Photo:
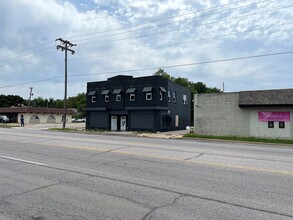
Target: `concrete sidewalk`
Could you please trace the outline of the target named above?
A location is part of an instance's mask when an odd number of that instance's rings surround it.
[[[76,129],[80,131],[81,132],[86,132],[100,134],[107,135],[111,135],[132,136],[144,137],[157,138],[162,138],[166,139],[177,138],[182,138],[184,134],[186,134],[190,132],[187,130],[181,130],[162,132],[158,132],[154,133],[148,132],[125,131],[100,131],[102,132],[96,131],[86,131],[85,128],[85,123],[66,123],[66,128]],[[24,128],[17,124],[14,125],[17,126],[13,128],[18,129],[24,129],[43,130],[47,130],[51,128],[62,128],[62,124],[26,124]]]

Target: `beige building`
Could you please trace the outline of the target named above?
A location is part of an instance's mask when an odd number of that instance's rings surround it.
[[[24,123],[27,124],[51,123],[62,123],[62,117],[64,113],[64,110],[59,108],[53,108],[33,107],[3,107],[5,108],[0,108],[0,115],[5,115],[14,123],[20,123],[20,118],[22,114],[24,117]],[[70,123],[71,123],[72,116],[75,112],[71,109],[68,109],[67,112],[66,117],[66,121]]]
[[[291,117],[293,114],[293,89],[285,89],[281,90],[272,90],[246,91],[230,93],[198,94],[195,95],[194,100],[194,129],[195,133],[199,134],[219,136],[246,136],[287,139],[293,139],[293,126]]]

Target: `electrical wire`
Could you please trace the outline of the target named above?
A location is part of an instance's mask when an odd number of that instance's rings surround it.
[[[66,38],[72,39],[84,36],[95,35],[103,33],[106,33],[121,30],[130,29],[135,27],[139,27],[144,25],[151,24],[159,22],[176,18],[182,17],[193,14],[205,11],[212,10],[217,8],[224,7],[238,3],[244,2],[246,0],[239,0],[241,1],[236,1],[225,4],[220,5],[211,7],[209,8],[198,10],[193,11],[179,15],[175,16],[172,16],[160,19],[154,20],[147,22],[127,27],[118,28],[109,30],[92,33],[82,34],[83,35],[67,36]],[[267,1],[271,1],[273,0],[269,0]]]
[[[145,38],[151,36],[163,34],[180,31],[181,30],[187,30],[192,29],[203,26],[214,24],[227,21],[241,18],[255,15],[274,11],[282,9],[286,9],[292,7],[293,7],[293,5],[289,5],[283,7],[275,8],[265,11],[252,13],[250,14],[239,16],[227,19],[220,20],[209,22],[211,23],[206,23],[191,27],[185,28],[181,28],[174,30],[170,30],[162,32],[159,32],[141,36],[139,36],[139,38]],[[80,46],[96,44],[102,44],[111,42],[124,41],[124,40],[137,39],[138,37],[126,37],[128,38],[123,38],[110,40],[94,42],[85,43],[79,44]]]
[[[137,51],[124,52],[123,54],[128,53],[133,53],[142,52],[142,51],[154,49],[155,48],[150,48],[152,49],[148,49]],[[11,64],[13,64],[26,61],[29,60],[33,59],[32,58],[28,58],[28,59],[21,60],[16,62],[10,63]],[[231,35],[232,34],[228,34],[226,35],[222,35],[211,38],[209,39],[216,39],[220,37],[227,36]],[[71,59],[74,60],[78,60],[87,59],[85,58],[82,58],[78,59]],[[205,25],[212,24],[210,23],[206,23],[199,26]],[[49,53],[43,54],[40,56],[53,53],[53,52]],[[284,25],[286,24],[278,24],[280,25],[275,25],[277,26]],[[184,42],[183,44],[187,43],[191,43],[191,41],[189,42]],[[48,48],[50,47],[48,47],[46,48],[40,50],[40,51],[44,50]],[[284,6],[287,7],[292,7],[293,5],[289,6]],[[273,10],[276,10],[281,9],[279,8],[275,9]],[[244,31],[240,33],[243,33],[248,31]],[[259,13],[263,13],[264,11],[262,12],[257,12]],[[251,14],[250,14],[246,16],[251,16]],[[204,40],[206,39],[201,39],[201,41]],[[52,65],[50,64],[49,64],[45,66]],[[254,3],[256,4],[260,3],[259,1],[258,3]],[[162,20],[168,20],[166,19],[168,18],[164,19]],[[221,22],[223,21],[219,21],[217,22]],[[35,48],[37,47],[34,47],[31,49]],[[14,58],[10,58],[8,59],[12,59]],[[5,64],[5,65],[9,65],[9,64]],[[0,65],[0,66],[4,66],[4,65]],[[38,67],[36,68],[40,68],[42,67]],[[113,56],[113,53],[112,55],[109,56]],[[229,20],[233,18],[228,19]],[[54,54],[56,52],[55,50]],[[238,1],[241,2],[243,1]],[[167,46],[162,46],[165,47]],[[163,67],[166,68],[168,67]],[[155,69],[157,68],[152,68]],[[206,8],[205,10],[207,10]],[[177,17],[176,15],[175,17]],[[225,20],[227,20],[226,18]],[[261,29],[263,29],[262,27]],[[257,30],[256,28],[255,30]],[[260,30],[259,28],[258,30]],[[161,34],[160,32],[159,34]],[[235,34],[234,32],[233,34]],[[239,34],[238,32],[237,34]],[[198,39],[197,41],[199,41]],[[193,42],[195,42],[194,40]],[[180,44],[182,44],[181,42]],[[156,48],[158,48],[157,46]],[[122,54],[121,52],[120,54]],[[8,54],[7,56],[9,56]],[[22,56],[24,56],[23,54]],[[104,55],[103,57],[105,57]]]
[[[144,68],[128,70],[116,71],[101,72],[88,74],[70,74],[67,76],[72,77],[77,77],[93,75],[106,74],[104,75],[117,74],[132,72],[137,72],[153,70],[160,69],[167,69],[181,67],[210,64],[217,63],[228,62],[240,60],[252,59],[265,57],[274,56],[284,55],[293,54],[293,51],[283,51],[285,52],[280,52],[264,54],[250,56],[246,56],[231,58],[226,59],[214,60],[198,62],[183,64],[169,65],[156,67]],[[52,80],[55,79],[63,78],[65,76],[59,76],[55,77],[38,80],[22,83],[8,85],[4,86],[0,86],[0,88],[4,88],[22,85],[35,83]]]
[[[201,10],[199,10],[191,12],[176,16],[165,18],[158,20],[157,19],[157,23],[159,21],[167,20],[184,16],[199,12],[206,11],[213,9],[227,6],[233,4],[241,2],[244,2],[242,1],[237,1],[235,2],[226,4],[213,7]],[[15,59],[16,58],[30,55],[32,53],[21,55],[20,56],[19,53],[16,53],[12,54],[0,57],[0,62],[7,60]],[[221,11],[218,11],[211,14],[213,14],[219,13],[224,11],[237,9],[254,5],[270,1],[273,1],[271,0],[263,0],[265,1],[261,1],[253,3],[238,7],[230,9],[226,9]],[[39,46],[44,45],[50,43],[52,43],[52,41],[48,41],[48,42],[42,44],[31,48],[27,49],[20,53],[24,53],[26,51],[32,50],[36,48],[39,48]],[[1,60],[2,58],[11,56],[17,54],[19,56],[3,59],[5,60]],[[48,49],[52,48],[50,47],[45,47],[47,48],[37,50],[36,52],[42,51]],[[148,22],[144,24],[134,25],[137,26],[141,26],[143,25],[152,23],[153,22]],[[100,36],[103,37],[108,36],[110,35],[106,35],[104,36]],[[87,39],[83,39],[79,41],[86,40]],[[202,16],[206,16],[206,14],[205,15],[199,15]],[[29,60],[27,59],[23,60],[25,61]],[[128,32],[123,32],[123,33],[127,33]],[[83,35],[81,36],[85,36],[87,35]],[[170,24],[170,21],[169,23],[166,24]],[[209,14],[207,14],[207,15],[211,15]],[[122,33],[118,33],[121,34],[123,34]],[[23,61],[18,61],[21,62]],[[192,19],[194,19],[193,17]],[[173,23],[172,21],[171,23]],[[163,25],[165,25],[164,23]],[[148,28],[150,28],[149,26]],[[151,28],[153,28],[152,26]],[[128,27],[127,29],[129,29]],[[102,33],[101,31],[100,33]],[[102,41],[101,43],[103,43]]]
[[[40,47],[44,45],[46,45],[50,43],[52,43],[52,41],[48,41],[48,42],[40,44],[30,48],[26,49],[22,51],[13,53],[6,55],[0,57],[0,62],[2,62],[6,60],[13,59],[17,57],[19,57],[26,56],[32,54],[32,53],[25,54],[23,55],[19,55],[21,54],[31,50],[38,49],[37,52],[40,51],[46,50],[49,49],[53,48],[51,47],[52,46],[48,47],[42,49],[39,49]],[[5,57],[9,57],[14,55],[18,55],[18,56],[10,58],[7,58]],[[5,60],[2,58],[6,58]]]
[[[115,74],[120,73],[135,72],[152,70],[157,69],[167,69],[171,68],[184,67],[198,65],[210,64],[217,63],[234,61],[241,60],[257,58],[272,56],[284,55],[289,54],[293,54],[293,51],[284,51],[286,52],[281,52],[265,54],[249,56],[238,57],[234,58],[224,59],[208,61],[197,62],[184,64],[180,64],[155,67],[148,68],[134,69],[130,70],[116,71],[104,72],[87,74],[83,74],[69,75],[72,76],[85,76],[89,75],[106,74]]]
[[[144,30],[151,29],[163,26],[180,22],[185,22],[191,20],[197,19],[202,17],[209,16],[214,14],[218,14],[224,12],[233,10],[247,7],[251,7],[251,6],[266,2],[269,2],[273,0],[266,0],[255,3],[253,3],[237,7],[214,12],[212,13],[199,15],[195,17],[182,20],[178,21],[174,21],[157,25],[155,26],[147,27],[134,30],[122,32],[110,34],[99,36],[74,40],[79,42],[84,41],[85,41],[93,39],[102,38],[113,36],[117,36],[118,35],[131,33]]]
[[[230,33],[222,35],[218,35],[213,37],[208,38],[204,38],[195,40],[182,42],[174,44],[162,45],[157,47],[153,47],[145,49],[138,50],[132,51],[128,51],[119,53],[107,54],[96,56],[87,57],[79,58],[74,58],[70,60],[77,61],[87,59],[94,59],[104,57],[102,58],[109,57],[113,57],[121,55],[129,54],[134,53],[139,53],[156,49],[169,47],[174,46],[189,44],[200,42],[208,41],[211,40],[215,40],[226,37],[235,35],[240,34],[256,31],[265,30],[275,27],[279,27],[281,26],[293,24],[293,22],[287,22],[289,23],[285,23],[273,25],[252,29],[250,29],[242,31]]]
[[[287,6],[276,8],[271,9],[266,11],[258,12],[246,15],[240,16],[222,20],[214,21],[213,21],[209,23],[202,24],[195,26],[192,27],[193,30],[193,28],[197,28],[202,26],[209,25],[213,24],[227,21],[241,18],[254,15],[257,14],[264,13],[286,8],[293,7],[293,5],[288,5],[290,6]],[[84,45],[93,44],[109,42],[125,40],[136,38],[137,37],[132,37],[128,38],[125,38],[113,40],[103,41],[104,42],[89,43],[85,43],[81,45]],[[150,36],[164,33],[168,33],[181,30],[183,30],[190,29],[192,28],[180,28],[182,29],[162,32],[152,34],[143,36],[141,37],[146,37]],[[9,65],[26,61],[30,60],[33,58],[29,58],[10,63],[8,63],[0,65],[0,67],[2,66]],[[47,53],[39,55],[39,57],[42,56],[54,53],[56,52],[50,52],[48,53]],[[48,50],[46,49],[51,49],[51,47],[47,47],[47,48],[37,50],[39,51]],[[9,58],[5,60],[10,60],[16,58],[14,57],[13,58]],[[20,55],[17,57],[28,56],[26,55]]]
[[[176,18],[181,17],[192,14],[204,11],[210,10],[221,7],[225,7],[229,5],[243,2],[243,0],[239,0],[241,1],[237,1],[229,3],[216,6],[205,9],[199,10],[194,11],[179,15],[151,21],[140,24],[135,25],[127,27],[109,30],[100,32],[86,34],[71,36],[66,37],[69,38],[75,38],[83,36],[95,35],[97,34],[110,32],[119,30],[128,29],[135,27],[144,26],[142,25],[150,24],[166,20],[168,20]],[[22,51],[13,53],[6,55],[0,57],[0,62],[4,62],[3,61],[16,58],[16,57],[13,58],[7,58],[5,57],[9,57],[14,55],[18,55],[18,57],[24,56],[26,55],[19,55],[20,54],[24,53],[31,50],[38,49],[42,46],[51,43],[55,42],[53,41],[48,41],[41,44],[37,45],[33,47],[28,48]],[[6,58],[5,60],[2,58]],[[270,1],[272,0],[268,0]]]
[[[114,54],[104,55],[96,56],[92,57],[76,58],[71,59],[71,61],[77,61],[87,59],[94,59],[104,57],[102,58],[108,57],[112,57],[121,55],[125,54],[138,53],[152,50],[156,49],[169,47],[172,46],[189,44],[211,40],[218,39],[229,36],[246,33],[256,31],[267,29],[274,27],[278,27],[280,26],[292,24],[293,22],[289,22],[289,23],[278,24],[276,25],[272,25],[264,27],[237,32],[221,35],[216,36],[208,38],[197,39],[197,40],[183,42],[175,44],[167,45],[163,45],[158,47],[154,47],[140,50],[123,52]],[[56,62],[48,64],[34,68],[24,70],[15,72],[13,73],[22,72],[27,72],[33,70],[42,68],[48,66],[58,64],[63,62],[64,61],[59,61],[57,62]],[[28,60],[30,59],[25,59],[27,60],[22,60],[21,62]]]
[[[7,63],[0,65],[0,67],[3,66],[14,64],[19,63],[26,61],[32,60],[37,58],[26,58],[27,59],[24,59],[17,61],[9,63]],[[42,56],[50,55],[51,54],[55,53],[58,51],[53,51],[51,52],[50,52],[39,55],[38,55],[37,59],[38,58]]]
[[[36,83],[46,81],[57,79],[62,78],[64,78],[64,76],[56,76],[58,77],[54,77],[43,79],[32,81],[30,81],[22,83],[13,84],[4,86],[0,86],[0,88],[5,88],[18,86],[23,85]]]
[[[244,74],[235,76],[228,77],[214,78],[209,78],[206,80],[211,81],[216,81],[226,79],[232,79],[236,78],[249,77],[247,76],[251,77],[255,76],[264,75],[283,72],[292,71],[293,69],[292,67],[291,69],[287,69],[279,70],[272,71],[259,73],[248,74]],[[228,73],[227,75],[229,75]],[[230,75],[232,75],[231,73]]]
[[[57,61],[57,62],[46,64],[36,67],[23,70],[17,71],[13,71],[13,74],[18,73],[27,73],[25,72],[35,73],[31,70],[34,70],[41,69],[45,67],[50,66],[57,64],[64,63],[64,61]]]

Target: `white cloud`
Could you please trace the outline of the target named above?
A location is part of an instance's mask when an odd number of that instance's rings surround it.
[[[3,86],[16,84],[63,76],[64,66],[64,54],[56,50],[55,38],[62,37],[78,44],[73,48],[77,53],[68,56],[69,61],[68,66],[69,75],[96,74],[92,75],[69,77],[68,94],[73,95],[86,90],[86,81],[104,80],[116,74],[104,74],[111,71],[120,71],[183,64],[284,51],[293,50],[292,37],[292,24],[286,24],[279,26],[274,25],[292,22],[293,12],[291,7],[269,12],[262,12],[289,5],[291,1],[285,0],[281,2],[271,1],[245,7],[244,5],[255,3],[255,1],[247,1],[237,4],[232,4],[210,10],[203,10],[209,7],[232,3],[227,0],[216,1],[210,0],[193,1],[181,0],[151,0],[141,1],[119,0],[108,1],[96,0],[84,2],[72,0],[39,0],[32,3],[28,0],[13,0],[1,2],[0,14],[4,19],[0,19],[0,85],[1,93],[8,94],[18,94],[26,98],[28,93],[28,87],[34,86],[36,96],[63,98],[64,88],[63,78],[26,84],[5,88]],[[253,77],[253,73],[268,72],[273,70],[293,68],[291,63],[292,55],[285,55],[256,59],[172,68],[165,70],[175,77],[182,76],[194,81],[203,81],[208,85],[221,86],[221,81],[227,81],[227,90],[234,91],[256,88],[263,89],[270,87],[280,88],[287,87],[291,75],[289,71],[282,74],[282,80],[272,73],[268,79],[263,74]],[[117,73],[118,74],[131,74],[135,76],[150,75],[157,70]],[[149,21],[161,20],[150,25]],[[24,49],[36,47],[32,50],[24,51]],[[260,29],[254,32],[246,30]],[[127,30],[128,26],[135,26]],[[145,24],[140,26],[134,25]]]

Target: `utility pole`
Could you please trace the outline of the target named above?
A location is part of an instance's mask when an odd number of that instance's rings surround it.
[[[60,45],[57,45],[57,50],[61,49],[62,52],[65,51],[65,84],[64,101],[64,108],[63,123],[63,127],[61,128],[65,129],[66,127],[66,114],[67,108],[66,110],[67,93],[67,51],[69,51],[73,54],[72,55],[76,52],[70,48],[77,45],[72,43],[69,41],[61,39],[63,38],[59,38],[55,40],[58,41],[60,41]]]
[[[225,83],[223,81],[222,88],[223,94],[225,91]]]
[[[33,91],[32,93],[33,87],[29,87],[30,90],[28,104],[27,102],[26,113],[27,111],[30,106],[32,95],[33,97]]]
[[[28,88],[30,89],[29,98],[28,103],[28,107],[30,107],[31,97],[32,99],[33,93],[32,94],[33,87]]]

